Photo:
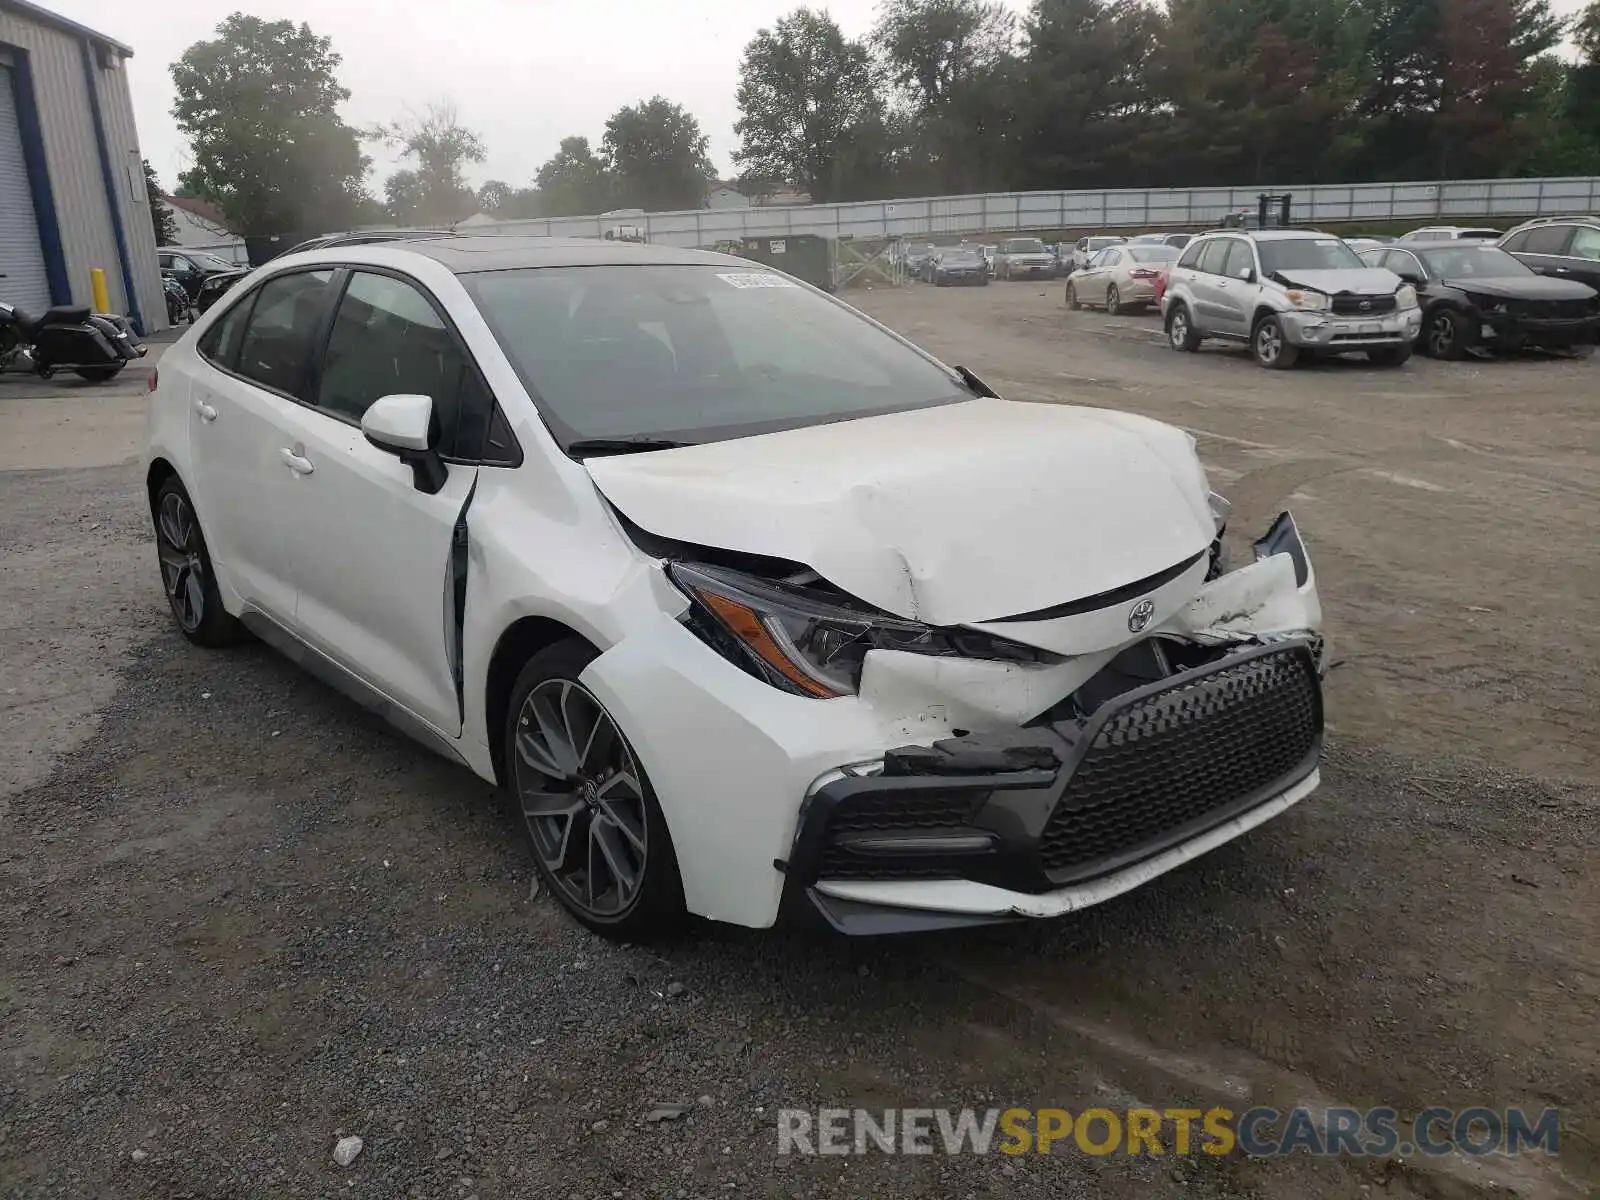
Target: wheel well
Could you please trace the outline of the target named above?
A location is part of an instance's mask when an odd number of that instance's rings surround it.
[[[497,641],[488,667],[485,691],[485,712],[486,732],[496,779],[503,783],[507,777],[505,767],[505,723],[512,690],[521,671],[531,657],[550,646],[567,639],[588,640],[568,626],[554,619],[538,617],[524,617],[507,628]]]
[[[147,494],[151,510],[154,511],[156,495],[160,489],[168,479],[177,475],[175,468],[164,459],[157,458],[151,464],[148,470],[146,482]]]
[[[1274,316],[1278,315],[1276,310],[1265,304],[1258,306],[1252,318],[1251,325],[1251,329],[1253,332],[1265,317]]]

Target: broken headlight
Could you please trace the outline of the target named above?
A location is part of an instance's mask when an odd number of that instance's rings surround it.
[[[673,561],[668,566],[669,577],[693,602],[689,625],[705,641],[737,665],[780,688],[801,695],[827,699],[857,692],[866,653],[875,649],[1028,662],[1058,661],[1054,657],[1020,644],[972,630],[940,628],[894,617],[844,597],[791,581],[777,581],[722,567]]]

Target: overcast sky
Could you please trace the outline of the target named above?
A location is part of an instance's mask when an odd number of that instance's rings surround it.
[[[802,0],[680,0],[672,5],[642,0],[346,0],[253,0],[236,6],[262,18],[306,21],[343,56],[339,80],[352,92],[344,116],[357,127],[394,119],[441,99],[455,102],[461,121],[484,137],[489,158],[468,173],[473,182],[494,178],[526,186],[565,135],[582,134],[598,145],[606,118],[619,107],[660,94],[688,108],[709,136],[712,161],[720,174],[732,175],[738,60],[751,36],[800,4]],[[220,18],[237,5],[191,0],[41,0],[48,8],[132,46],[136,55],[128,64],[142,149],[169,190],[188,161],[186,143],[173,126],[170,63],[191,44],[211,36]],[[850,37],[870,27],[876,0],[831,0],[811,6],[827,8]],[[382,147],[367,147],[374,158],[374,193],[396,162]],[[1553,0],[1562,13],[1577,12],[1585,0]],[[1024,0],[1007,0],[1021,12]]]

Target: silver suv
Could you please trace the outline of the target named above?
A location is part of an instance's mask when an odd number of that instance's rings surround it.
[[[1259,365],[1283,370],[1293,366],[1302,353],[1364,351],[1374,364],[1397,367],[1408,360],[1421,325],[1416,290],[1385,269],[1367,267],[1340,237],[1312,231],[1229,231],[1205,234],[1191,242],[1171,271],[1161,306],[1168,338],[1173,348],[1193,351],[1208,337],[1248,343]]]

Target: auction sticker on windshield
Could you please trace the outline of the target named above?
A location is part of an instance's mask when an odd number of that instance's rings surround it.
[[[777,273],[719,273],[717,277],[735,288],[745,289],[756,288],[791,288],[797,285]]]

